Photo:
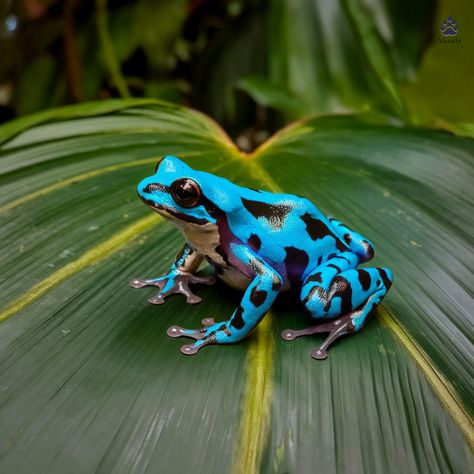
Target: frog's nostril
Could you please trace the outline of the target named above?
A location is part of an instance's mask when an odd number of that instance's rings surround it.
[[[153,193],[159,191],[164,191],[165,189],[166,188],[162,185],[157,183],[151,183],[147,185],[143,190],[144,193]]]

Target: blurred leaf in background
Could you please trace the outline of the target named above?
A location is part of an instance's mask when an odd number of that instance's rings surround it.
[[[294,115],[298,115],[305,106],[304,102],[296,97],[284,87],[271,82],[263,77],[257,76],[246,76],[237,81],[237,88],[249,94],[259,104],[266,107],[271,107],[282,111],[289,116]]]
[[[304,105],[300,110],[300,116],[311,114],[323,114],[358,109],[373,108],[404,116],[404,106],[398,92],[397,81],[412,77],[419,57],[430,35],[434,11],[434,3],[428,0],[417,2],[408,1],[373,0],[364,2],[360,0],[325,2],[314,0],[302,0],[295,2],[288,0],[276,0],[269,3],[268,20],[269,49],[268,53],[269,77],[274,83],[283,85],[299,97]]]
[[[65,103],[118,96],[121,92],[114,81],[118,74],[134,96],[148,95],[181,101],[183,92],[189,91],[185,79],[173,74],[179,61],[189,59],[188,45],[181,35],[182,27],[187,15],[188,2],[184,0],[174,2],[143,0],[82,1],[78,0],[21,0],[17,2],[2,0],[0,7],[0,92],[3,88],[8,92],[1,105],[10,106],[14,115],[21,115]],[[104,35],[110,44],[109,52],[117,66],[115,75],[111,75],[109,57],[104,57]]]
[[[441,127],[459,133],[470,134],[472,130],[472,94],[465,96],[469,80],[474,74],[474,64],[470,48],[473,38],[474,9],[468,0],[443,1],[377,0],[214,0],[108,0],[20,0],[16,2],[2,0],[0,11],[0,101],[5,119],[60,104],[102,98],[125,96],[160,98],[193,106],[212,116],[249,149],[255,148],[265,137],[290,120],[306,116],[369,110],[381,112],[400,122]],[[439,41],[441,21],[451,14],[460,24],[460,44],[444,44]]]
[[[136,0],[110,9],[109,16],[109,32],[116,58],[120,64],[124,64],[129,75],[133,76],[133,68],[126,64],[139,49],[144,54],[140,57],[147,63],[137,67],[138,72],[142,72],[145,66],[150,75],[154,73],[158,76],[165,76],[168,71],[175,68],[180,55],[185,48],[180,40],[181,32],[186,15],[188,0],[167,1],[145,0]]]
[[[265,13],[268,7],[266,1],[250,0],[222,1],[204,2],[196,10],[188,25],[187,34],[201,46],[194,55],[190,64],[190,77],[192,77],[193,93],[190,101],[194,106],[212,116],[233,136],[237,136],[242,130],[255,125],[256,119],[255,103],[244,92],[236,93],[236,85],[240,79],[250,75],[266,76],[266,60],[268,48],[265,33]]]
[[[32,61],[24,69],[15,89],[16,112],[20,115],[25,115],[32,112],[60,105],[64,102],[66,93],[65,84],[65,79],[61,72],[58,64],[54,57],[48,54],[43,54]]]
[[[473,136],[472,129],[467,125],[459,125],[467,122],[474,123],[474,95],[471,90],[474,77],[474,6],[472,2],[461,0],[452,0],[440,3],[433,26],[433,39],[421,61],[416,80],[402,85],[402,92],[409,107],[417,123],[430,126],[439,126]],[[460,30],[456,36],[457,42],[444,42],[439,29],[448,16],[455,18]]]

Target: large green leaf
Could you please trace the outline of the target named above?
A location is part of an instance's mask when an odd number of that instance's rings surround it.
[[[302,121],[281,131],[250,156],[240,153],[214,123],[200,113],[160,102],[130,101],[92,104],[53,110],[0,127],[0,211],[2,243],[0,258],[3,309],[0,314],[0,470],[4,472],[265,472],[448,473],[469,472],[473,439],[472,334],[471,310],[473,141],[427,130],[392,127],[371,117],[343,116]],[[223,287],[198,288],[205,301],[193,308],[176,296],[160,308],[146,303],[147,290],[130,290],[126,282],[133,276],[158,275],[166,269],[182,242],[177,231],[138,202],[134,185],[152,170],[155,160],[169,152],[183,157],[191,166],[221,174],[241,184],[307,195],[325,211],[361,231],[376,243],[376,264],[392,267],[396,280],[383,306],[363,331],[336,344],[326,362],[314,362],[308,353],[321,339],[307,338],[288,343],[278,337],[284,327],[304,327],[308,322],[296,300],[284,295],[253,336],[236,345],[206,348],[193,358],[181,356],[178,342],[165,337],[171,323],[196,328],[204,316],[227,319],[240,297]]]
[[[454,2],[445,0],[440,2],[436,12],[436,16],[432,29],[432,35],[433,39],[423,57],[418,71],[416,80],[402,85],[402,93],[412,115],[417,119],[417,123],[429,124],[431,126],[440,126],[450,129],[450,123],[458,123],[473,122],[474,96],[465,89],[465,78],[474,77],[474,63],[470,46],[474,41],[474,30],[468,26],[474,23],[474,10],[472,2],[468,0],[458,0]],[[444,38],[439,30],[449,15],[455,18],[459,26],[459,34],[454,38]],[[470,135],[474,136],[471,128]],[[443,42],[451,40],[456,42]]]
[[[382,0],[368,2],[359,0],[325,2],[317,0],[278,0],[271,2],[269,14],[269,76],[271,80],[288,88],[302,101],[300,115],[311,113],[325,113],[350,109],[370,108],[387,111],[404,118],[408,118],[398,87],[399,80],[412,76],[421,50],[429,35],[434,8],[432,3],[424,0],[419,2]]]
[[[395,116],[410,124],[421,109],[406,103],[406,83],[415,79],[419,61],[426,46],[431,41],[436,5],[428,0],[413,2],[409,0],[334,0],[274,0],[267,2],[243,1],[245,14],[220,27],[220,32],[210,39],[210,45],[198,60],[197,88],[194,92],[194,103],[228,127],[234,136],[242,132],[241,122],[261,126],[265,116],[260,111],[250,117],[241,92],[236,97],[228,92],[236,88],[245,91],[257,104],[277,110],[282,114],[270,114],[265,127],[273,129],[282,116],[288,120],[309,115],[374,110]],[[235,100],[239,101],[238,116],[235,109]]]

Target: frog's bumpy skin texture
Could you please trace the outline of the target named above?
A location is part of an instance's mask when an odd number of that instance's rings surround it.
[[[160,291],[148,301],[155,304],[163,304],[167,296],[177,293],[184,294],[188,303],[196,303],[202,300],[189,289],[189,283],[214,284],[214,278],[193,275],[204,258],[213,267],[217,277],[229,285],[244,290],[242,301],[228,320],[216,323],[210,318],[203,320],[201,329],[189,329],[173,326],[168,329],[169,337],[188,337],[194,339],[194,343],[182,347],[181,352],[190,356],[206,345],[235,343],[245,337],[264,317],[280,292],[291,289],[299,291],[304,308],[321,323],[302,330],[283,330],[282,337],[288,341],[301,336],[329,332],[328,338],[310,354],[315,359],[326,359],[328,347],[340,337],[360,330],[371,312],[383,299],[392,284],[392,272],[386,268],[356,268],[362,263],[369,261],[374,255],[374,248],[368,240],[339,221],[325,216],[307,199],[287,194],[278,194],[241,187],[223,178],[191,168],[176,157],[166,155],[157,165],[155,174],[141,181],[138,186],[138,195],[151,208],[175,224],[183,233],[186,243],[167,275],[152,279],[134,279],[129,282],[131,287],[157,286]]]

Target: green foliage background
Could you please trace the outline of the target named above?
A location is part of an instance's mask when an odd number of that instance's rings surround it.
[[[385,0],[369,1],[267,0],[201,1],[107,0],[91,1],[25,0],[18,2],[3,0],[0,12],[1,36],[0,85],[5,91],[4,118],[24,114],[65,103],[109,97],[131,96],[157,98],[194,106],[216,119],[235,137],[242,135],[242,144],[250,149],[290,119],[316,114],[377,110],[407,123],[434,126],[469,135],[474,103],[467,84],[474,75],[472,54],[474,11],[468,0],[435,1]],[[440,26],[449,14],[457,19],[460,30],[457,44],[440,43]],[[19,26],[8,34],[4,23],[13,14]]]

